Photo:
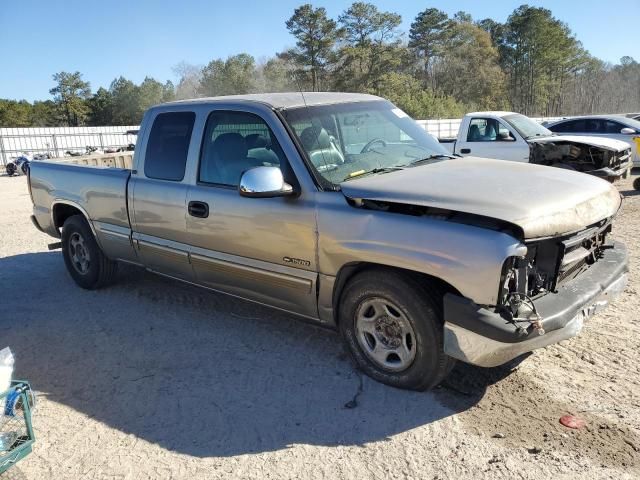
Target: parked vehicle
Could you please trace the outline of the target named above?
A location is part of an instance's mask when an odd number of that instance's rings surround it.
[[[640,167],[640,121],[620,115],[597,115],[595,116],[575,117],[548,123],[546,126],[551,132],[583,136],[609,138],[619,140],[627,143],[632,148],[632,162],[634,167]]]
[[[31,158],[28,155],[24,154],[16,158],[6,164],[5,169],[7,176],[20,175],[26,175],[29,168],[31,162]]]
[[[604,138],[557,135],[524,115],[511,112],[475,112],[465,115],[462,121],[457,139],[440,139],[441,143],[452,153],[464,156],[471,155],[478,157],[507,160],[559,167],[591,174],[612,181],[626,174],[631,166],[629,145],[624,142]]]
[[[538,165],[473,158],[456,159],[401,110],[385,100],[370,95],[330,93],[280,94],[223,97],[176,102],[153,107],[144,114],[132,169],[96,168],[42,161],[30,168],[29,187],[34,206],[32,220],[37,229],[59,239],[69,276],[82,288],[95,289],[114,281],[119,260],[139,265],[153,272],[284,310],[339,330],[355,361],[367,374],[381,382],[401,388],[424,389],[438,384],[449,373],[456,359],[482,366],[500,365],[524,353],[577,335],[587,317],[607,304],[626,286],[627,256],[625,247],[609,237],[622,197],[612,185],[596,177]]]

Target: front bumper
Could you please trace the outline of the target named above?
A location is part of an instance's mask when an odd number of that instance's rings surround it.
[[[584,172],[601,178],[609,179],[607,178],[620,178],[631,168],[633,164],[630,155],[629,159],[615,168],[607,167],[595,170]]]
[[[575,336],[581,331],[584,320],[604,307],[614,298],[624,290],[627,282],[627,252],[623,244],[615,242],[612,249],[607,249],[601,259],[572,281],[561,286],[556,293],[549,293],[533,301],[542,319],[541,323],[545,333],[540,336],[535,328],[520,334],[515,326],[493,311],[478,305],[466,298],[451,294],[447,294],[444,299],[444,350],[447,355],[471,364],[486,367],[494,367],[505,363],[527,352],[550,345]]]

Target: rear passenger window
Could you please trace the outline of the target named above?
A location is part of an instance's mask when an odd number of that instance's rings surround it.
[[[585,127],[585,123],[584,120],[573,120],[571,121],[562,122],[556,125],[549,127],[549,130],[556,132],[563,132],[567,133],[580,132],[584,131]]]
[[[147,146],[144,165],[145,176],[149,178],[173,181],[181,181],[184,177],[189,145],[195,119],[195,112],[170,112],[157,115],[152,126]]]

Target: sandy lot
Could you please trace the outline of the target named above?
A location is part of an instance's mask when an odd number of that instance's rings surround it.
[[[627,181],[619,186],[626,199],[613,234],[631,249],[631,282],[618,302],[590,320],[580,337],[532,354],[517,366],[486,369],[458,365],[446,385],[426,393],[405,392],[381,385],[355,371],[336,334],[301,322],[285,314],[164,279],[131,267],[121,269],[119,283],[108,289],[92,292],[77,288],[65,270],[60,251],[47,252],[46,244],[54,240],[34,230],[29,220],[31,206],[24,177],[0,177],[0,322],[1,346],[10,345],[17,359],[16,377],[29,379],[40,396],[34,422],[37,438],[34,453],[14,469],[28,479],[112,478],[116,479],[241,478],[263,479],[422,478],[433,479],[486,478],[559,479],[640,478],[640,198]],[[560,425],[558,419],[569,412],[586,419],[586,429],[572,431]],[[356,408],[344,408],[356,397]]]

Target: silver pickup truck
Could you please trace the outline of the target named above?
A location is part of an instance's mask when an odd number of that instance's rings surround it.
[[[136,264],[160,274],[290,312],[340,331],[357,364],[371,377],[398,388],[423,389],[435,386],[449,373],[456,359],[481,366],[497,366],[530,351],[577,335],[586,319],[625,287],[627,264],[625,246],[610,239],[612,222],[622,202],[618,191],[605,181],[585,174],[544,166],[467,157],[454,158],[400,109],[380,98],[363,94],[300,93],[234,96],[176,102],[153,107],[144,115],[131,169],[94,167],[35,161],[28,173],[35,227],[59,239],[68,272],[79,286],[93,290],[115,280],[118,261]]]

